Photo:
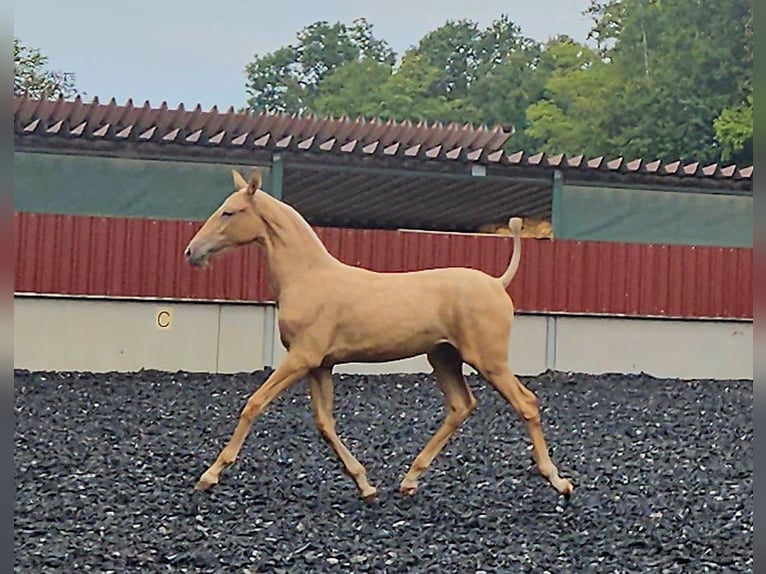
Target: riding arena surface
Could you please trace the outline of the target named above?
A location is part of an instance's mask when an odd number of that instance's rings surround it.
[[[367,469],[370,482],[378,488],[378,501],[366,504],[319,433],[313,419],[307,385],[299,382],[278,398],[256,422],[236,462],[211,491],[193,491],[198,476],[228,438],[248,397],[270,372],[216,375],[146,371],[131,374],[37,373],[15,371],[15,572],[41,574],[57,572],[227,573],[402,572],[668,573],[753,572],[753,381],[659,380],[645,375],[592,375],[555,373],[520,378],[539,398],[544,432],[562,476],[572,480],[575,490],[568,501],[551,488],[535,469],[523,422],[494,389],[476,375],[467,378],[479,405],[421,479],[413,497],[399,495],[399,480],[444,417],[442,396],[430,375],[336,375],[335,415],[340,436]]]

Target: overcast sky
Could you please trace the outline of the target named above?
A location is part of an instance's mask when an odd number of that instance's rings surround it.
[[[589,0],[387,0],[372,2],[341,0],[309,0],[260,2],[256,0],[135,0],[124,2],[113,0],[36,0],[32,2],[17,2],[14,11],[14,35],[27,45],[38,48],[50,58],[50,67],[76,73],[78,89],[103,101],[115,97],[120,104],[131,97],[136,105],[148,100],[155,106],[166,100],[171,108],[182,102],[188,108],[200,103],[207,110],[214,104],[221,108],[244,105],[246,99],[244,67],[255,55],[266,53],[293,42],[299,29],[318,20],[350,22],[356,17],[366,17],[377,37],[386,39],[398,54],[418,41],[424,34],[451,19],[469,18],[484,26],[504,13],[520,26],[524,34],[541,41],[562,32],[584,42],[590,24],[582,14]]]

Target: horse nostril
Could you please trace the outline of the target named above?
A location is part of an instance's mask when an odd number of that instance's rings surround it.
[[[190,247],[187,247],[184,252],[185,257],[188,258],[191,256],[191,251]]]

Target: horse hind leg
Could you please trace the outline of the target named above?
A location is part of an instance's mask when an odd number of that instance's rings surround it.
[[[540,473],[559,493],[568,497],[573,492],[573,487],[570,481],[560,477],[558,469],[551,459],[543,433],[540,413],[536,395],[521,383],[504,362],[494,367],[487,368],[482,365],[474,365],[486,380],[499,392],[521,417],[525,422],[533,447],[534,458]]]
[[[465,381],[462,371],[463,361],[459,353],[454,347],[447,345],[442,345],[427,354],[428,361],[434,369],[433,373],[440,388],[444,395],[446,416],[442,424],[415,459],[400,485],[400,492],[405,495],[413,495],[417,489],[417,480],[427,469],[461,425],[476,408],[477,402]]]

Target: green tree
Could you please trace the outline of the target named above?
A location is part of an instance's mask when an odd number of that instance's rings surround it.
[[[342,116],[372,118],[379,117],[386,94],[385,86],[390,80],[393,69],[390,65],[369,59],[364,59],[350,62],[338,67],[327,76],[319,87],[317,96],[312,105],[312,110],[320,115],[338,117]]]
[[[335,69],[347,63],[366,59],[391,65],[395,60],[395,54],[385,41],[375,38],[370,24],[364,19],[357,19],[349,26],[339,22],[331,24],[324,21],[316,22],[302,29],[297,35],[297,42],[255,59],[244,67],[247,76],[246,89],[249,96],[247,103],[250,109],[260,111],[301,113],[310,109],[324,78]]]
[[[714,122],[715,136],[722,148],[722,161],[734,161],[740,163],[752,163],[753,151],[753,100],[751,94],[747,99],[746,103],[738,106],[725,108]]]
[[[509,141],[508,148],[525,148],[530,144],[525,131],[528,126],[525,109],[542,97],[548,70],[540,67],[542,45],[523,35],[519,26],[506,15],[502,15],[484,28],[470,20],[447,21],[445,25],[425,35],[413,50],[439,72],[434,88],[438,94],[468,113],[464,120],[473,123],[504,126],[515,130],[515,134]]]
[[[508,144],[509,150],[527,149],[537,144],[529,138],[526,131],[529,126],[525,110],[543,97],[545,84],[551,70],[542,66],[543,46],[521,34],[520,28],[504,16],[492,22],[483,32],[478,51],[480,61],[477,71],[477,76],[470,86],[467,99],[476,110],[480,110],[478,121],[487,125],[503,125],[516,131]]]
[[[752,0],[593,0],[586,13],[594,20],[590,36],[595,42],[594,48],[561,36],[542,44],[524,36],[518,26],[504,14],[485,28],[470,20],[449,21],[427,34],[398,61],[386,42],[375,37],[365,20],[357,20],[350,26],[317,22],[299,32],[296,43],[254,60],[247,68],[250,109],[398,119],[452,121],[513,127],[516,132],[506,145],[507,149],[558,153],[710,161],[733,158],[740,162],[752,161]]]
[[[59,97],[70,98],[79,93],[75,86],[75,75],[57,70],[47,69],[48,57],[38,49],[24,45],[18,38],[14,38],[14,95],[20,95],[27,94],[35,98],[47,97],[52,100]]]
[[[590,12],[597,20],[593,30],[604,56],[622,80],[612,99],[622,123],[619,135],[614,141],[623,155],[637,157],[657,157],[661,159],[697,159],[701,161],[717,161],[723,152],[716,139],[714,123],[725,108],[740,105],[744,100],[747,83],[752,77],[752,34],[748,40],[747,29],[752,29],[752,0],[612,0],[608,2],[593,2]]]
[[[437,29],[426,34],[419,42],[412,52],[425,59],[426,63],[438,71],[436,86],[437,91],[442,95],[449,98],[465,98],[471,85],[477,77],[481,62],[482,34],[477,23],[469,20],[449,21]]]
[[[423,120],[450,122],[465,122],[467,117],[477,114],[466,100],[448,99],[435,88],[439,78],[439,71],[425,62],[421,56],[415,53],[407,53],[397,67],[369,60],[354,61],[339,67],[325,78],[313,103],[313,110],[321,115],[362,117],[369,118],[418,121]]]
[[[725,107],[714,121],[715,137],[722,148],[722,160],[753,164],[753,73],[752,69],[753,55],[753,16],[752,8],[744,17],[744,59],[751,64],[744,68],[740,83],[740,94],[744,103]]]
[[[530,150],[536,150],[554,153],[597,155],[613,153],[613,147],[617,138],[617,119],[613,108],[615,93],[619,90],[620,82],[610,65],[602,61],[596,51],[565,36],[561,36],[548,42],[540,59],[541,69],[547,71],[543,97],[526,108],[527,127],[525,133]]]
[[[457,97],[449,98],[440,92],[438,85],[440,78],[439,70],[429,64],[422,56],[413,52],[405,55],[401,63],[384,87],[383,110],[384,116],[399,119],[424,120],[465,123],[474,118],[477,112],[467,100]]]

